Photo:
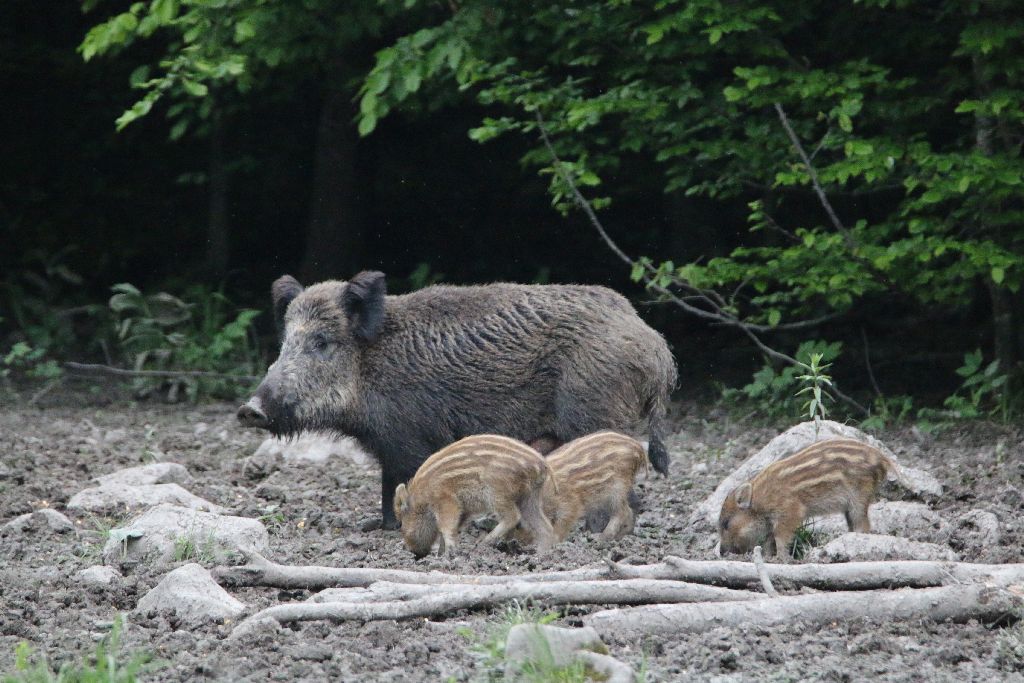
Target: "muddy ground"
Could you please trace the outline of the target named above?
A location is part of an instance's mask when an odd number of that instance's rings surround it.
[[[456,571],[464,573],[511,573],[573,568],[608,557],[634,563],[657,561],[667,554],[712,560],[715,538],[692,533],[685,524],[692,509],[733,468],[771,439],[779,429],[738,423],[719,410],[695,404],[674,405],[671,475],[640,484],[644,507],[634,535],[606,548],[579,531],[546,558],[480,546],[453,560],[432,557],[415,562],[395,532],[360,532],[359,523],[378,511],[379,472],[339,457],[324,464],[290,463],[278,469],[246,464],[264,435],[236,426],[233,405],[174,406],[131,402],[111,386],[97,393],[52,393],[35,409],[9,401],[0,406],[0,523],[45,505],[59,510],[95,476],[157,460],[184,464],[195,478],[189,490],[240,515],[265,518],[271,533],[272,558],[278,562]],[[798,680],[975,681],[1024,680],[1019,663],[1000,655],[1000,630],[983,624],[873,623],[857,621],[807,629],[798,624],[776,629],[722,629],[701,635],[609,644],[613,654],[645,672],[648,680]],[[163,618],[129,618],[123,650],[151,652],[165,664],[147,680],[374,680],[403,681],[486,680],[488,670],[475,646],[499,618],[493,613],[462,613],[444,621],[301,624],[277,634],[226,641],[231,623],[178,632]],[[12,672],[16,646],[24,639],[55,664],[87,656],[118,612],[128,613],[166,571],[136,566],[117,589],[83,589],[75,572],[98,562],[105,530],[123,519],[69,515],[79,527],[76,533],[35,535],[0,546],[0,674]],[[908,427],[878,434],[906,464],[929,470],[943,482],[948,492],[934,507],[947,518],[976,507],[995,513],[1003,533],[998,546],[953,548],[969,560],[981,562],[1024,562],[1024,528],[1021,493],[1024,488],[1024,428],[972,422],[928,436]],[[251,588],[232,591],[252,611],[277,603],[308,598],[309,592]],[[566,609],[558,623],[576,626],[589,608]]]

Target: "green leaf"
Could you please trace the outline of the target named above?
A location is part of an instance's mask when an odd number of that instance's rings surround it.
[[[782,316],[781,312],[777,309],[771,309],[768,314],[768,324],[772,327],[777,326],[781,321]]]
[[[1005,276],[1005,272],[1004,268],[996,266],[991,269],[991,276],[993,281],[997,284],[1002,284]]]
[[[189,94],[195,97],[205,97],[208,93],[208,87],[202,83],[188,79],[182,79],[181,83],[184,90]]]
[[[365,137],[374,131],[377,123],[377,119],[375,115],[369,114],[361,117],[358,124],[358,132],[360,136]]]

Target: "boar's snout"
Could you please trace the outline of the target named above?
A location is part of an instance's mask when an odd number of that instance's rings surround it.
[[[254,396],[245,404],[240,406],[236,414],[238,419],[243,426],[268,429],[270,425],[270,421],[262,408],[262,404],[258,396]]]

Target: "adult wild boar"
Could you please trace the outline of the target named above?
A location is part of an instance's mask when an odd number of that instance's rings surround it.
[[[468,435],[492,432],[550,448],[600,429],[635,431],[646,421],[650,437],[649,458],[656,471],[666,473],[669,458],[661,439],[659,423],[676,376],[675,362],[663,338],[644,323],[624,297],[602,286],[493,284],[478,286],[433,286],[400,296],[387,296],[383,272],[361,272],[348,281],[327,281],[304,288],[288,274],[272,283],[273,309],[282,337],[281,351],[251,399],[237,411],[240,422],[285,436],[308,430],[326,430],[353,436],[380,460],[382,471],[382,507],[384,528],[398,528],[392,502],[397,484],[409,481],[429,455]]]

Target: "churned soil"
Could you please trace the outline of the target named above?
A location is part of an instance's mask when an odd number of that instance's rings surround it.
[[[251,457],[265,436],[237,426],[232,404],[190,406],[137,403],[105,387],[102,401],[83,391],[52,392],[40,406],[27,408],[12,400],[0,406],[0,523],[44,506],[64,512],[67,501],[99,475],[154,461],[180,462],[194,476],[186,489],[239,515],[263,519],[271,534],[270,558],[280,563],[395,568],[493,574],[569,569],[608,558],[631,563],[654,562],[669,553],[695,559],[714,559],[714,536],[689,530],[690,511],[733,469],[781,430],[732,421],[726,413],[697,404],[673,405],[670,476],[640,483],[643,506],[634,535],[605,546],[580,530],[543,559],[512,548],[472,546],[485,532],[473,528],[464,533],[458,557],[413,559],[396,532],[361,531],[361,522],[379,512],[379,474],[375,467],[337,457],[320,464]],[[613,654],[653,680],[800,680],[973,681],[1024,680],[1020,661],[1000,655],[1000,628],[978,623],[871,622],[861,620],[807,628],[798,623],[779,628],[723,628],[704,634],[608,643]],[[228,640],[231,623],[178,631],[166,618],[128,617],[122,651],[147,651],[163,663],[147,680],[374,680],[403,681],[486,680],[489,673],[478,645],[500,619],[494,612],[461,612],[442,620],[359,623],[308,622]],[[110,588],[84,588],[75,573],[98,562],[107,531],[125,518],[69,514],[78,529],[62,533],[40,530],[0,540],[0,674],[13,672],[16,645],[25,640],[55,665],[89,656],[118,613],[128,613],[169,568],[124,567],[124,580]],[[932,506],[947,519],[975,508],[990,511],[999,519],[1001,535],[998,544],[953,546],[966,562],[1024,562],[1024,428],[972,422],[927,435],[909,427],[878,434],[906,464],[933,472],[946,486],[945,496]],[[246,587],[230,591],[252,612],[270,605],[309,598],[310,592]],[[556,623],[572,626],[597,606],[565,608]]]

